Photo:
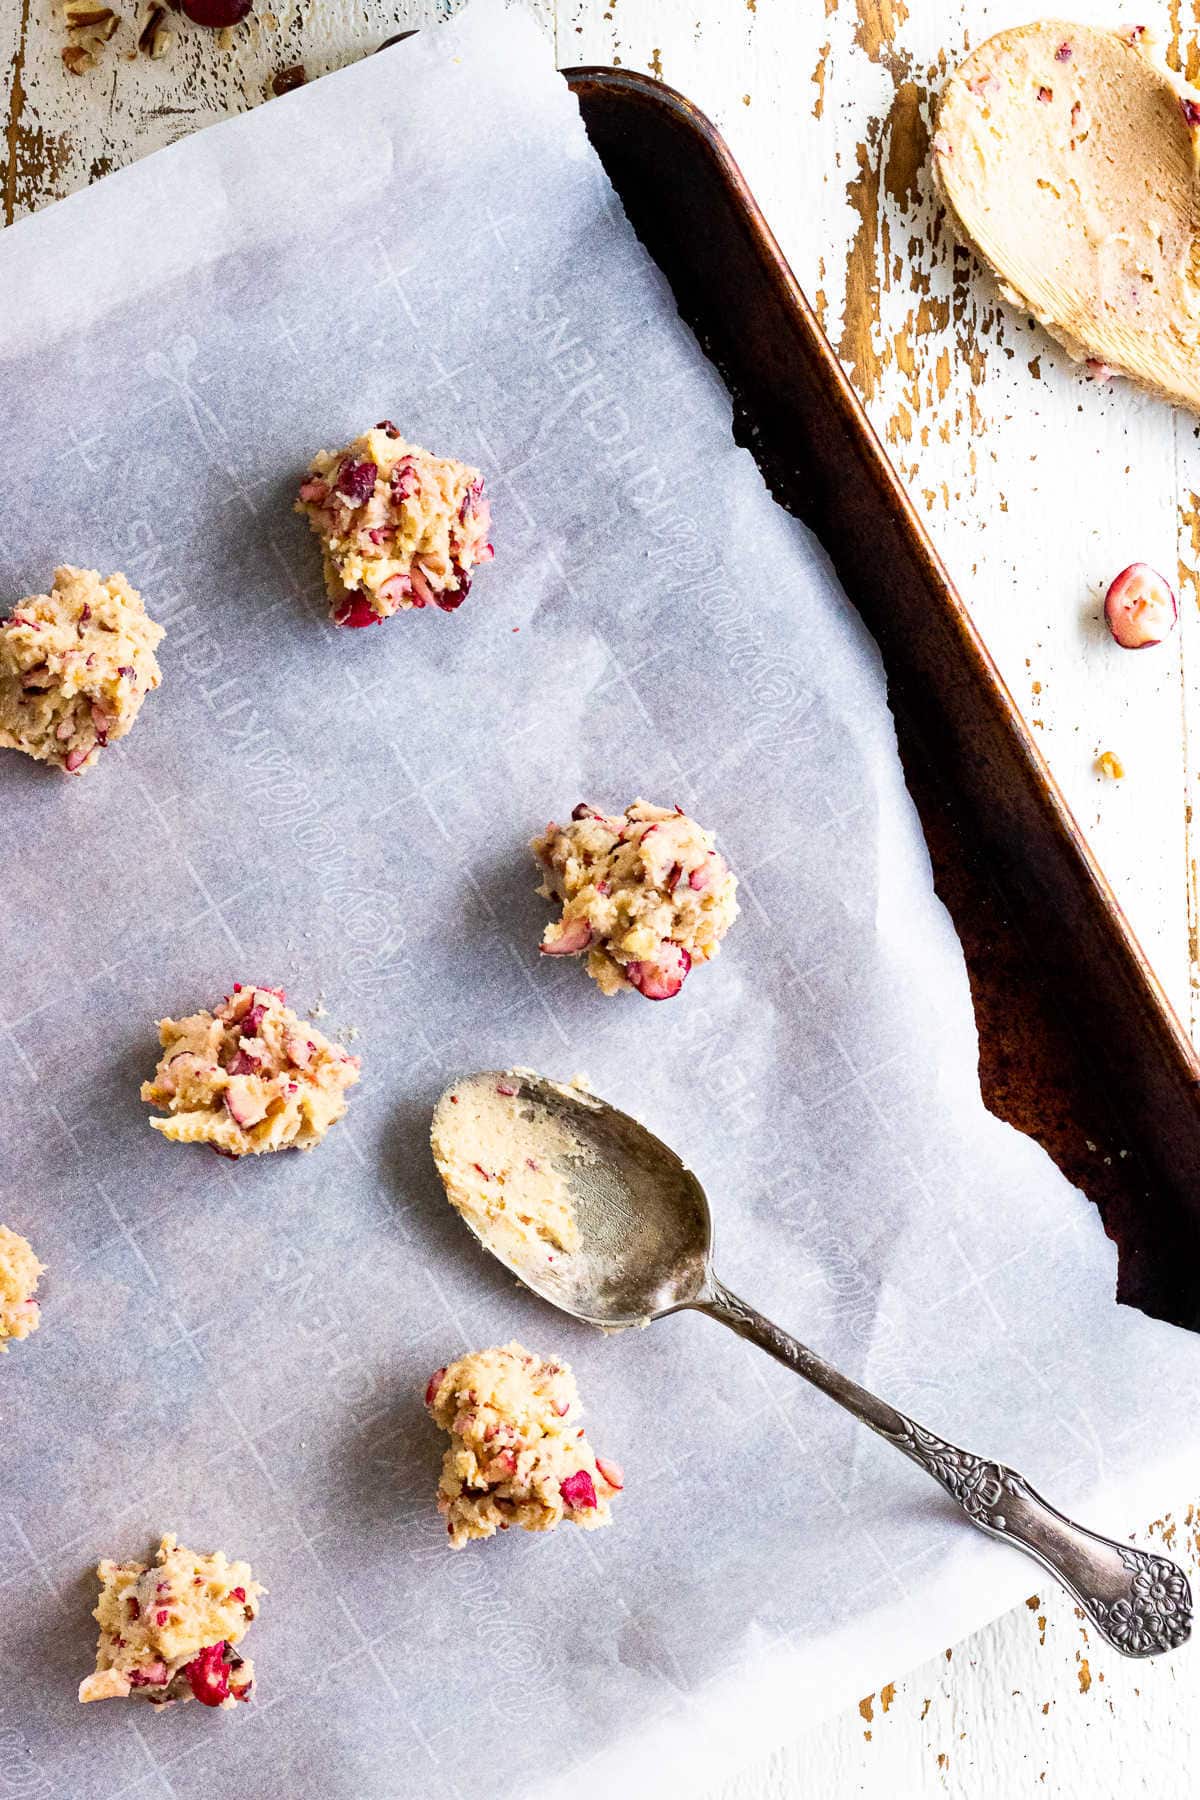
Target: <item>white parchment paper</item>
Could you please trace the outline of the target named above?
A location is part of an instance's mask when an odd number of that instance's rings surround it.
[[[121,1794],[339,1800],[480,1794],[698,1791],[731,1750],[851,1699],[1043,1583],[1023,1560],[971,1533],[921,1475],[769,1360],[695,1315],[610,1341],[559,1319],[486,1261],[446,1206],[426,1148],[430,1105],[454,1073],[514,1061],[590,1081],[676,1144],[712,1193],[725,1281],[947,1437],[1006,1459],[1103,1528],[1131,1530],[1195,1440],[1198,1341],[1113,1304],[1114,1257],[1094,1212],[1039,1151],[981,1109],[967,981],[901,778],[877,655],[806,531],[775,508],[730,432],[728,400],[627,226],[534,24],[480,0],[467,17],[119,173],[0,238],[1,404],[10,474],[0,512],[0,592],[37,592],[59,560],[125,570],[167,627],[163,681],[132,736],[77,783],[7,752],[1,762],[0,1213],[47,1262],[43,1331],[0,1364],[0,1791],[100,1800]],[[582,797],[615,810],[637,795],[683,806],[714,830],[742,880],[743,915],[720,958],[667,1006],[599,995],[576,966],[542,960],[528,836]],[[515,1336],[572,1360],[595,1444],[627,1469],[614,1529],[448,1550],[432,1498],[442,1445],[421,1408],[427,1373],[454,1354]],[[492,491],[497,555],[459,614],[418,613],[357,634],[327,627],[315,544],[289,504],[306,458],[388,415],[420,443],[479,463]],[[317,1152],[236,1164],[155,1137],[137,1089],[156,1061],[155,1019],[215,1002],[235,979],[280,983],[364,1058],[348,1117]],[[92,1562],[146,1553],[162,1530],[248,1558],[271,1592],[251,1638],[260,1695],[235,1715],[75,1703],[94,1651]]]

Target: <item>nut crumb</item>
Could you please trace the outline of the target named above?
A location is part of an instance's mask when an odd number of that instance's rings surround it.
[[[271,92],[277,97],[294,90],[306,83],[307,77],[302,64],[294,64],[275,73],[271,80]]]
[[[61,59],[68,73],[77,76],[96,66],[96,59],[82,44],[71,44],[64,47],[61,52]]]
[[[1125,767],[1115,753],[1106,750],[1096,757],[1095,766],[1098,772],[1107,778],[1117,781],[1125,777]]]
[[[151,6],[138,39],[138,48],[141,53],[154,60],[162,58],[173,39],[173,35],[166,23],[166,7],[156,4]]]

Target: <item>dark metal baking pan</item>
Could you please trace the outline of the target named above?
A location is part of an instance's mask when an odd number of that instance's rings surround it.
[[[981,1086],[989,1109],[1042,1143],[1066,1175],[1095,1201],[1119,1253],[1118,1298],[1160,1317],[1200,1329],[1200,1059],[1173,1011],[721,136],[692,104],[662,83],[626,70],[588,67],[564,71],[591,138],[642,241],[671,284],[679,309],[722,374],[734,399],[738,438],[752,450],[777,500],[812,526],[882,652],[905,772],[929,843],[937,889],[954,919],[967,960],[979,1032]]]

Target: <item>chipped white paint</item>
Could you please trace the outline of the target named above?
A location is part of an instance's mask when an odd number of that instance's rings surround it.
[[[910,8],[900,0],[532,0],[561,64],[615,62],[657,74],[693,97],[724,131],[849,370],[1002,669],[1182,1015],[1200,1028],[1195,854],[1188,844],[1200,720],[1196,603],[1200,596],[1200,457],[1196,421],[1123,388],[1090,388],[1039,330],[1007,310],[968,257],[951,245],[931,201],[923,156],[931,92],[968,44],[1035,11],[1029,0],[953,0]],[[874,1800],[945,1794],[975,1800],[1025,1793],[1190,1797],[1200,1697],[1200,1661],[1194,1651],[1155,1665],[1124,1663],[1097,1650],[1065,1601],[1044,1589],[1041,1605],[1019,1611],[762,1763],[748,1744],[746,1774],[720,1790],[723,1800],[859,1795]],[[58,0],[7,0],[0,17],[7,155],[0,183],[5,218],[17,216],[206,123],[264,100],[276,72],[301,62],[310,80],[453,8],[450,0],[288,0],[237,30],[228,49],[172,14],[175,43],[160,62],[136,57],[130,18],[85,78],[64,71]],[[1135,558],[1177,573],[1184,590],[1182,628],[1164,648],[1135,658],[1110,646],[1099,618],[1096,589]],[[1196,77],[1197,50],[1180,36],[1181,0],[1151,0],[1138,14],[1159,27],[1175,62]],[[1172,1543],[1196,1574],[1200,1541],[1189,1514]],[[1119,784],[1095,774],[1094,756],[1111,748],[1128,770]],[[1110,24],[1110,9],[1076,0],[1075,15]]]

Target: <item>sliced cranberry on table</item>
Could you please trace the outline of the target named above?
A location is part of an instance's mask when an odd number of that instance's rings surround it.
[[[632,962],[625,966],[624,973],[634,988],[647,998],[653,1000],[665,1000],[678,994],[691,967],[691,957],[687,950],[672,941],[666,941],[661,946],[658,957],[653,961]]]
[[[213,29],[217,29],[234,26],[243,20],[251,11],[253,0],[179,0],[180,8],[189,19],[198,24]]]
[[[574,1510],[596,1509],[597,1505],[597,1498],[594,1484],[591,1475],[585,1470],[580,1469],[560,1483],[560,1492],[565,1505]]]
[[[382,621],[380,615],[374,611],[368,599],[363,594],[355,594],[348,597],[339,608],[335,615],[335,624],[346,628],[362,628]]]
[[[1114,639],[1122,648],[1138,649],[1159,644],[1171,631],[1177,622],[1178,612],[1176,596],[1164,577],[1145,563],[1134,563],[1122,571],[1109,586],[1105,600],[1105,620]]]

